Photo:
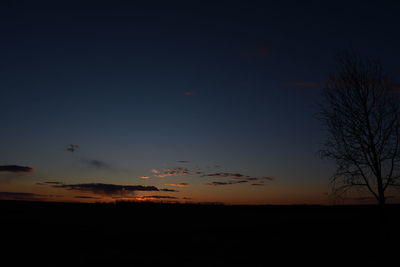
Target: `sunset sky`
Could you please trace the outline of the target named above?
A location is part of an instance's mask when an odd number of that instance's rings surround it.
[[[0,4],[1,53],[0,68],[0,116],[2,124],[0,135],[0,199],[12,199],[95,202],[121,199],[194,202],[222,202],[228,204],[332,204],[329,178],[335,169],[333,163],[318,158],[318,151],[325,135],[314,115],[318,110],[317,105],[324,82],[335,69],[335,56],[343,50],[353,50],[361,55],[380,59],[388,74],[398,81],[400,52],[399,21],[400,4],[395,1],[334,1],[251,1],[215,1],[211,4],[204,1],[123,1],[113,0],[87,4],[83,1],[5,1]]]

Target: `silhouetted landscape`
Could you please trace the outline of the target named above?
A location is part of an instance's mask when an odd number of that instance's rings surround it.
[[[391,260],[396,260],[396,244],[399,239],[399,232],[395,230],[400,222],[400,205],[388,205],[386,222],[380,222],[377,206],[233,206],[198,204],[141,203],[123,202],[112,204],[52,203],[43,202],[1,201],[0,206],[2,213],[2,243],[6,245],[2,255],[2,261],[9,260],[12,264],[7,266],[76,266],[294,266],[300,264],[307,266],[390,266]],[[377,250],[376,243],[385,244]]]

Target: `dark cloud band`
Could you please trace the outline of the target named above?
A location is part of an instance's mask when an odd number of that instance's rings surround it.
[[[32,172],[33,170],[33,168],[24,166],[12,165],[2,165],[4,166],[0,166],[0,172],[6,172],[21,173],[25,173]]]
[[[52,187],[57,188],[62,188],[68,190],[70,190],[93,193],[99,195],[111,196],[118,195],[131,195],[138,191],[160,191],[173,192],[177,192],[176,190],[166,189],[160,189],[154,186],[132,185],[118,185],[114,184],[92,183],[84,183],[80,184],[53,184]]]
[[[0,192],[0,199],[5,200],[40,200],[50,196],[38,194],[33,193],[21,192]]]

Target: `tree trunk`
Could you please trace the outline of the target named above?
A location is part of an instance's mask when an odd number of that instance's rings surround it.
[[[384,224],[385,223],[387,222],[386,214],[385,209],[386,202],[385,193],[383,187],[382,182],[378,180],[378,191],[379,197],[378,201],[379,207],[379,212],[380,222]]]

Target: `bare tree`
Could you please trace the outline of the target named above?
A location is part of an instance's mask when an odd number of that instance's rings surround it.
[[[336,74],[329,77],[323,92],[323,100],[321,107],[320,118],[327,131],[328,135],[326,142],[320,152],[322,157],[335,160],[337,168],[332,178],[335,192],[345,192],[351,189],[366,189],[375,197],[380,206],[384,207],[389,189],[400,187],[400,154],[399,147],[400,135],[399,104],[393,93],[392,84],[384,73],[380,63],[373,60],[362,60],[354,54],[344,54],[338,58],[338,70]]]

